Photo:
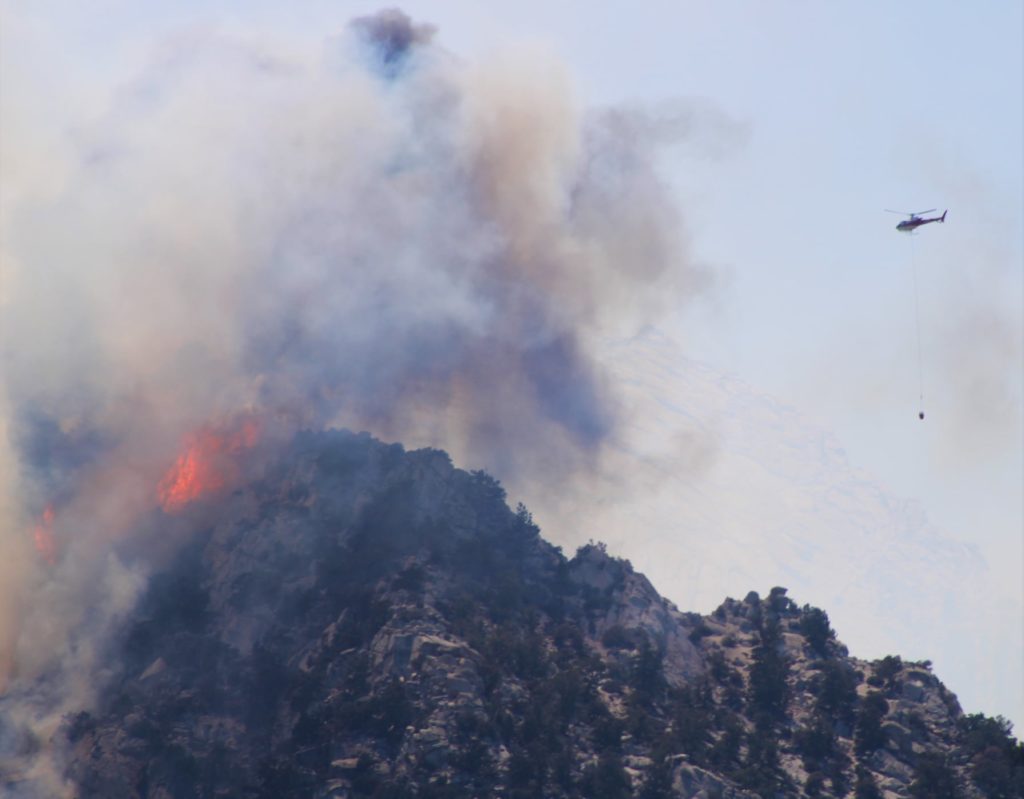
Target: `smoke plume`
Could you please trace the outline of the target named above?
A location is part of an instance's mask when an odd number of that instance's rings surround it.
[[[51,159],[40,159],[33,131],[8,131],[4,161],[1,432],[0,681],[11,697],[43,674],[65,687],[41,704],[7,703],[42,737],[62,711],[89,705],[105,629],[130,608],[150,563],[127,553],[146,513],[175,510],[165,500],[231,481],[226,454],[245,451],[250,422],[265,439],[304,426],[344,425],[408,443],[444,446],[464,464],[490,469],[502,479],[591,469],[618,431],[618,398],[591,354],[601,337],[627,333],[665,303],[677,307],[708,281],[688,260],[679,215],[656,169],[656,154],[668,134],[648,135],[644,115],[626,110],[583,111],[564,68],[549,54],[509,52],[466,64],[432,43],[434,31],[393,10],[358,20],[311,55],[221,33],[190,30],[162,43],[142,72],[125,80],[92,118],[70,120]],[[25,71],[13,70],[8,105],[27,95]]]

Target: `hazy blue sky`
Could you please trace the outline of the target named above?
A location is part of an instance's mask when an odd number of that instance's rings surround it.
[[[718,283],[700,305],[658,323],[687,342],[687,353],[787,402],[835,433],[855,466],[871,474],[896,495],[919,502],[933,524],[952,538],[976,545],[993,570],[994,590],[1012,599],[1007,613],[1019,619],[1024,568],[1024,460],[1022,438],[1024,171],[1022,164],[1022,5],[1014,0],[969,4],[959,2],[566,2],[402,2],[413,19],[437,25],[441,44],[460,58],[472,59],[524,41],[552,52],[567,64],[583,105],[643,104],[656,113],[682,99],[702,109],[689,144],[664,153],[663,168],[681,199],[694,256],[714,269]],[[181,27],[222,26],[310,46],[377,5],[345,2],[95,2],[85,11],[77,3],[3,2],[5,88],[3,130],[10,142],[26,131],[57,137],[66,121],[90,116],[136,66],[146,62],[159,38]],[[893,230],[899,218],[882,209],[949,209],[948,224],[927,226],[915,239],[926,421],[918,421],[918,368],[910,239]],[[45,162],[6,163],[4,170],[21,178],[45,182]]]

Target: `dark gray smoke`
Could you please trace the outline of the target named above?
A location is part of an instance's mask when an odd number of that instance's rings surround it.
[[[192,31],[164,44],[145,71],[120,86],[96,122],[77,125],[46,200],[5,209],[1,425],[8,444],[0,454],[3,521],[0,564],[0,684],[16,685],[55,668],[82,676],[40,715],[18,710],[41,730],[67,708],[87,705],[104,631],[133,601],[146,564],[121,562],[113,544],[131,538],[189,437],[245,417],[277,429],[342,424],[408,444],[445,446],[465,466],[489,468],[504,480],[526,473],[546,477],[591,468],[618,432],[618,396],[591,355],[607,336],[627,334],[661,306],[677,307],[707,282],[687,258],[681,220],[654,162],[660,141],[641,114],[581,111],[563,68],[552,58],[504,54],[480,63],[460,63],[432,44],[433,30],[394,10],[358,19],[321,59],[219,34]],[[32,165],[35,137],[6,143]]]
[[[414,24],[409,16],[399,9],[385,9],[375,14],[354,19],[351,24],[352,29],[364,38],[371,47],[385,75],[394,77],[414,46],[428,44],[432,39],[436,31],[435,26]]]

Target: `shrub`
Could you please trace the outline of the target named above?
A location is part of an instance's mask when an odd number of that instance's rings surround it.
[[[865,754],[873,751],[883,746],[885,742],[885,736],[881,729],[881,723],[889,708],[888,703],[880,692],[872,691],[864,698],[857,719],[855,733],[855,749],[858,754]]]
[[[715,650],[710,655],[708,659],[709,673],[714,680],[720,684],[726,683],[731,678],[732,670],[724,654],[721,650]]]
[[[854,791],[855,799],[883,799],[883,796],[874,779],[872,773],[862,766],[858,766]]]
[[[816,698],[816,710],[818,715],[828,717],[847,724],[852,724],[854,720],[854,708],[857,696],[854,673],[841,662],[830,660],[823,663],[820,675],[814,687]]]
[[[971,755],[975,754],[989,747],[1012,748],[1013,742],[1011,735],[1012,731],[1012,723],[1000,715],[990,719],[981,713],[964,715],[959,721],[958,725],[965,747]]]
[[[609,649],[635,649],[635,644],[633,638],[627,630],[619,623],[608,628],[602,636],[602,644]]]
[[[1024,796],[1024,746],[1012,739],[1012,723],[1000,716],[991,719],[980,713],[963,716],[958,724],[965,749],[971,759],[971,776],[977,786],[993,799],[1007,799],[1011,797]]]
[[[770,591],[768,602],[771,610],[778,614],[782,614],[794,608],[795,604],[786,595],[788,590],[783,587],[773,587]]]
[[[674,795],[672,788],[672,772],[667,758],[656,756],[654,763],[648,772],[642,791],[639,795],[639,799],[671,799]]]
[[[809,768],[813,766],[819,766],[832,754],[834,745],[834,737],[831,726],[825,719],[819,718],[815,723],[798,731],[796,735],[796,748]]]
[[[631,788],[631,781],[618,756],[610,753],[603,753],[596,764],[592,764],[585,769],[580,786],[583,795],[591,799],[626,799],[630,796]]]
[[[596,721],[593,728],[594,743],[597,750],[602,752],[616,750],[621,749],[621,741],[624,730],[624,723],[609,713]]]
[[[743,727],[737,716],[733,714],[729,714],[722,724],[722,733],[718,740],[712,745],[708,755],[708,761],[715,766],[730,772],[738,762],[743,738]]]
[[[778,644],[781,639],[777,621],[769,619],[762,626],[761,639],[753,652],[753,663],[750,670],[750,702],[756,715],[762,715],[771,720],[779,720],[784,717],[788,698],[788,688],[787,684],[788,664],[778,650]]]
[[[693,684],[678,690],[675,694],[671,711],[673,736],[677,743],[693,762],[701,765],[705,762],[713,725],[714,702],[709,690],[704,686]]]
[[[828,617],[825,611],[805,604],[801,612],[799,629],[801,633],[807,640],[812,649],[821,656],[825,656],[827,652],[827,643],[836,637],[830,625]]]
[[[691,643],[698,644],[702,638],[706,637],[712,634],[712,630],[701,620],[696,624],[688,635],[688,639]]]
[[[816,797],[820,796],[823,789],[825,781],[823,775],[819,772],[815,771],[808,774],[805,783],[804,788],[806,796],[811,797]]]
[[[658,649],[650,644],[645,636],[642,640],[631,669],[632,686],[639,695],[641,700],[646,703],[652,701],[656,694],[660,693],[664,687],[663,662],[663,655]]]
[[[934,752],[926,752],[919,757],[916,769],[916,777],[910,788],[910,795],[916,799],[958,799],[958,793],[955,779],[951,766],[943,756]]]
[[[736,775],[737,781],[743,786],[765,797],[773,797],[778,794],[783,784],[784,776],[779,760],[778,749],[773,736],[765,730],[756,730],[749,736],[747,758],[742,767]]]
[[[396,743],[404,737],[406,726],[412,718],[413,707],[406,695],[404,687],[396,676],[385,687],[372,701],[372,712],[374,731],[391,743]]]
[[[894,677],[902,670],[903,666],[902,659],[898,656],[887,656],[879,662],[875,669],[875,675],[886,684],[891,684]]]

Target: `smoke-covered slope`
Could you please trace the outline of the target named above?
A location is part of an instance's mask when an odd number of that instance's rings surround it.
[[[1009,796],[1020,787],[1024,761],[997,720],[963,716],[956,701],[924,664],[856,661],[834,638],[824,612],[794,605],[781,589],[726,602],[708,617],[678,611],[626,562],[610,557],[601,545],[585,545],[571,561],[543,540],[525,508],[508,509],[501,486],[486,474],[455,470],[444,452],[387,446],[364,435],[329,432],[301,434],[232,493],[199,498],[181,515],[152,517],[153,533],[184,536],[171,566],[153,577],[105,656],[111,672],[95,706],[69,713],[50,742],[5,723],[4,788],[15,796],[43,796],[35,759],[51,756],[68,780],[68,795],[83,797],[473,797],[637,797],[902,796]],[[32,698],[29,686],[0,706]]]

